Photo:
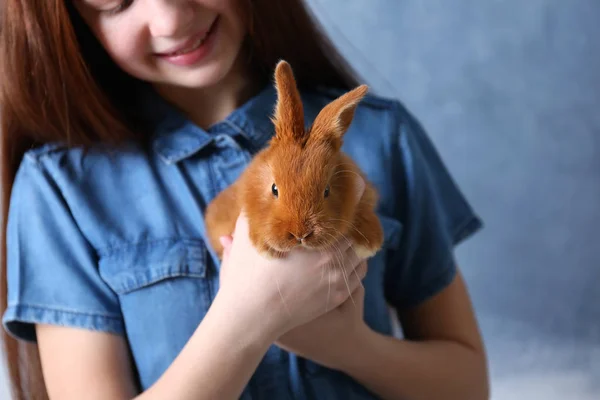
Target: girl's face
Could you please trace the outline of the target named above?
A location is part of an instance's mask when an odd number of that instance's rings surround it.
[[[239,54],[245,32],[245,27],[235,0],[73,0],[78,10],[111,57],[123,70],[137,78],[157,84],[199,88],[211,86],[217,83],[231,71]]]

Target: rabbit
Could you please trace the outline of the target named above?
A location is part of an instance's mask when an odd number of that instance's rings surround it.
[[[248,219],[250,240],[259,253],[268,258],[282,257],[297,246],[323,251],[337,240],[350,240],[357,255],[365,259],[373,256],[381,248],[383,240],[382,225],[375,212],[378,195],[375,189],[352,159],[341,151],[342,139],[353,119],[356,107],[368,90],[368,85],[361,85],[332,101],[321,110],[310,128],[305,128],[303,107],[291,66],[283,59],[276,64],[274,75],[277,99],[272,120],[276,132],[265,148],[256,154],[237,180],[215,197],[206,208],[205,220],[209,242],[221,261],[223,249],[218,237],[233,233],[238,216],[243,211]]]

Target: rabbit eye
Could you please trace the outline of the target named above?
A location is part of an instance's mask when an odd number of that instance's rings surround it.
[[[324,192],[324,197],[327,198],[329,196],[330,192],[330,187],[331,186],[327,185]]]
[[[278,189],[275,183],[273,183],[271,190],[272,188],[272,193],[277,199],[278,195]]]

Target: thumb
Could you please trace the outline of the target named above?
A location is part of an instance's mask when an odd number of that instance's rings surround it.
[[[343,303],[341,304],[340,309],[346,312],[357,313],[362,316],[364,312],[365,289],[363,285],[361,284],[352,292],[350,297]]]
[[[365,291],[365,287],[361,284],[353,293],[355,303],[358,311],[361,315],[362,316],[364,312]]]
[[[219,237],[220,244],[223,246],[223,258],[225,259],[229,254],[233,241],[233,237],[230,235],[226,235]]]
[[[235,226],[234,231],[235,234],[239,233],[241,235],[248,235],[249,229],[249,223],[248,219],[244,210],[242,210],[238,216]]]

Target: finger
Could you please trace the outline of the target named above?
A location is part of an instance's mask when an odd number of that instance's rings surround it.
[[[242,210],[236,221],[235,229],[234,231],[234,235],[239,234],[244,235],[248,235],[249,229],[249,223],[246,215],[244,211]]]
[[[230,235],[225,235],[218,238],[223,248],[227,249],[231,246],[233,241],[233,237]]]
[[[352,275],[351,276],[358,281],[359,285],[359,286],[363,284],[361,283],[366,277],[368,270],[368,266],[366,262],[367,261],[364,261],[359,264],[356,269],[352,271]]]
[[[357,271],[342,281],[337,282],[336,289],[341,297],[345,299],[342,305],[349,303],[351,307],[356,307],[358,304],[363,302],[365,300],[361,296],[360,290],[364,287],[362,283],[362,279],[366,273],[366,267],[360,266],[361,271]]]
[[[336,284],[338,289],[346,288],[351,291],[355,289],[367,275],[368,266],[366,261],[362,261],[353,269],[339,268],[335,268],[332,272],[332,281]]]
[[[356,313],[357,311],[361,314],[363,313],[364,303],[365,289],[363,285],[358,285],[354,291],[351,294],[350,298],[343,303],[342,306],[345,310],[351,307]]]
[[[226,258],[229,254],[233,241],[232,236],[229,235],[225,235],[218,238],[221,245],[223,248],[223,258]]]
[[[349,295],[347,300],[343,303],[342,302],[342,306],[347,306],[349,302],[351,307],[355,307],[360,303],[361,305],[364,301],[365,289],[364,285],[360,284],[359,284],[354,287],[353,287],[350,295]]]
[[[367,274],[368,269],[368,265],[366,261],[362,261],[353,272],[354,275],[362,281],[363,280],[364,280]]]
[[[352,293],[352,297],[353,295],[356,300],[357,297],[355,296],[361,296],[357,298],[360,300],[363,300],[364,298],[365,290],[365,286],[361,284],[359,285],[357,285],[357,286]]]
[[[358,311],[362,314],[364,310],[365,292],[365,287],[361,284],[352,294],[353,298],[355,299],[355,303],[360,311]]]
[[[339,256],[341,252],[342,255],[343,254],[351,247],[352,243],[352,242],[344,236],[340,236],[334,240],[330,248],[329,249],[330,256]]]
[[[338,238],[328,247],[326,251],[318,251],[314,252],[318,257],[317,265],[330,266],[345,268],[343,267],[347,261],[347,257],[346,253],[350,245],[349,241],[342,238]],[[296,250],[292,250],[291,254],[298,253]]]
[[[363,261],[363,260],[359,258],[355,251],[353,247],[349,247],[346,251],[344,255],[344,267],[347,274],[349,274],[357,268],[361,261]]]
[[[367,269],[366,265],[361,264],[348,278],[346,289],[350,291],[354,297],[353,293],[359,288],[364,286],[362,282],[366,275]]]

